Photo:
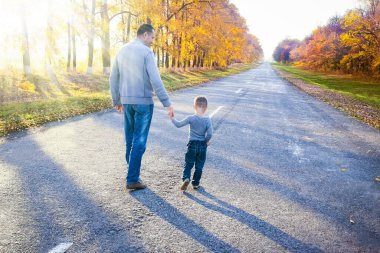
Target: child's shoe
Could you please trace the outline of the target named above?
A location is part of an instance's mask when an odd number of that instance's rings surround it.
[[[188,184],[189,186],[190,181],[187,177],[183,182],[183,183],[180,189],[184,191],[187,190]]]
[[[193,189],[195,190],[199,190],[200,189],[200,185],[193,185]]]

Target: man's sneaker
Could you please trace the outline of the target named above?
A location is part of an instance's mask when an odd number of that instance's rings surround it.
[[[193,189],[196,190],[200,189],[200,185],[193,185]]]
[[[147,187],[146,184],[145,184],[141,182],[136,182],[138,183],[134,183],[128,184],[127,183],[126,188],[132,190],[136,190],[145,189]]]
[[[184,191],[186,190],[190,182],[190,181],[188,178],[184,180],[182,185],[180,189]]]

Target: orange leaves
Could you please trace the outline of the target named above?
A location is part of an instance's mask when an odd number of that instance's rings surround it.
[[[325,71],[344,71],[350,73],[362,73],[380,75],[380,4],[375,5],[362,10],[357,9],[349,11],[342,17],[334,17],[330,19],[327,25],[319,27],[313,31],[311,35],[303,40],[299,45],[291,50],[288,58],[280,53],[285,52],[289,48],[280,43],[274,54],[275,61],[291,61],[296,63],[296,65],[305,67],[311,69]]]

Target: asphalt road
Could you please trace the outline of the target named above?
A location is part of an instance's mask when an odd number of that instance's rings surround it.
[[[265,63],[256,68],[240,74],[172,93],[171,98],[175,108],[175,116],[179,119],[193,112],[192,102],[195,95],[207,95],[209,102],[208,114],[213,115],[215,133],[210,146],[201,184],[203,188],[198,191],[190,189],[184,194],[179,190],[188,129],[177,129],[169,121],[161,104],[157,103],[142,167],[142,178],[149,185],[146,190],[129,192],[124,190],[125,165],[124,158],[124,141],[121,115],[111,110],[49,124],[37,129],[17,134],[2,140],[0,147],[0,252],[48,252],[54,249],[70,252],[380,252],[380,184],[374,180],[380,173],[380,133],[298,90],[277,76],[269,64]]]

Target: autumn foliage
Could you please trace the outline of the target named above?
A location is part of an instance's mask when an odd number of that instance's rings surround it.
[[[32,27],[29,23],[31,16],[28,11],[31,1],[19,5],[23,13],[20,17],[23,27],[20,34],[22,38],[22,56],[16,55],[20,59],[18,67],[24,65],[24,73],[29,76],[37,64],[43,62],[50,76],[54,76],[53,67],[60,64],[61,69],[64,65],[68,71],[79,71],[78,66],[87,65],[87,73],[93,73],[93,67],[101,65],[104,74],[109,74],[112,58],[122,45],[134,39],[139,25],[149,23],[155,28],[156,38],[153,47],[157,60],[157,65],[162,68],[177,70],[186,70],[192,68],[206,67],[213,68],[223,68],[233,63],[250,63],[260,60],[263,54],[258,39],[254,35],[249,34],[245,19],[239,13],[236,7],[227,0],[72,0],[68,1],[50,0],[44,0],[47,6],[47,17],[43,31],[31,31]],[[35,53],[39,45],[36,41],[45,43],[45,50],[39,54]],[[56,6],[58,2],[65,7],[65,12],[61,12]],[[14,50],[21,47],[21,45],[15,45]]]
[[[367,75],[380,76],[380,0],[365,0],[365,8],[350,10],[342,17],[332,17],[329,21],[327,25],[319,27],[309,36],[295,46],[298,43],[293,40],[284,40],[278,45],[273,55],[275,60],[281,62],[292,62],[301,67],[314,70],[325,71],[337,71],[354,74],[363,74]]]
[[[224,67],[232,63],[239,62],[249,63],[259,60],[262,56],[262,51],[257,38],[249,33],[246,24],[245,19],[241,17],[236,7],[227,0],[201,1],[186,1],[153,0],[149,1],[135,1],[131,7],[139,18],[140,22],[145,20],[156,28],[156,41],[154,48],[159,66],[169,68],[180,68],[184,69],[198,67]]]

